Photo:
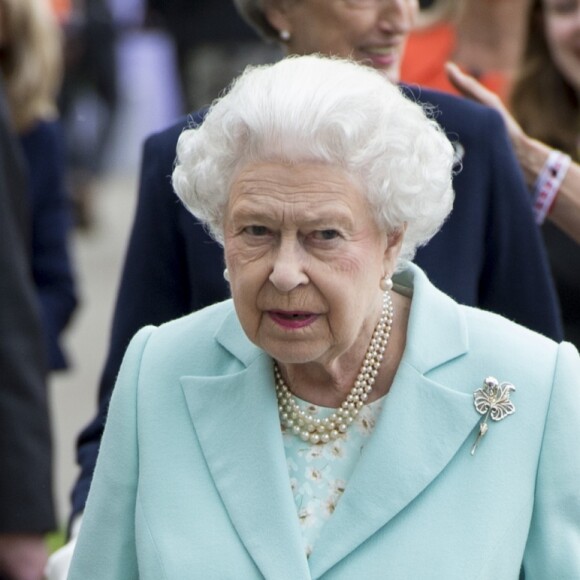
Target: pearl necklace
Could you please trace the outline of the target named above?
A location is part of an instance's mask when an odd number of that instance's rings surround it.
[[[374,331],[362,365],[353,387],[340,407],[328,417],[322,419],[315,417],[300,409],[282,376],[278,364],[274,361],[274,370],[279,413],[281,422],[285,427],[305,441],[315,444],[319,444],[334,440],[344,433],[357,416],[367,400],[372,389],[381,364],[391,331],[394,311],[389,291],[383,294],[383,305],[380,319]]]

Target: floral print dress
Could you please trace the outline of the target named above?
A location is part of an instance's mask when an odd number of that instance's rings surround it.
[[[322,444],[312,444],[304,441],[282,426],[283,438],[291,486],[296,506],[306,554],[309,557],[324,525],[332,515],[346,487],[348,481],[355,468],[356,464],[381,412],[384,397],[363,407],[351,426],[339,439]],[[329,416],[336,410],[319,406],[294,398],[300,407],[310,414],[322,418]]]

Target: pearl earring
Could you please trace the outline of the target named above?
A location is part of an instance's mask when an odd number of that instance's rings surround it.
[[[392,290],[393,286],[393,283],[391,277],[387,275],[386,275],[382,278],[381,279],[380,284],[380,288],[385,292]]]
[[[280,31],[279,32],[279,37],[282,42],[287,42],[289,41],[291,36],[289,31],[287,30],[282,30]]]
[[[223,275],[224,279],[228,282],[230,282],[230,277],[228,269],[224,269]]]

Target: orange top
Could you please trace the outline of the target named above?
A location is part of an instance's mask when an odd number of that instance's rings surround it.
[[[412,32],[408,39],[401,67],[401,80],[406,83],[419,85],[455,94],[459,94],[447,77],[444,66],[447,61],[452,60],[456,42],[455,27],[448,23],[438,23],[430,27]],[[489,71],[482,74],[467,70],[466,72],[473,75],[487,88],[500,96],[505,101],[509,87],[509,80],[504,73]]]

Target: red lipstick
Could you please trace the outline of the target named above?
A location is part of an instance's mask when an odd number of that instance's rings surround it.
[[[310,312],[294,311],[277,311],[269,311],[268,313],[271,319],[278,325],[286,329],[298,329],[311,325],[318,317],[318,315]]]

